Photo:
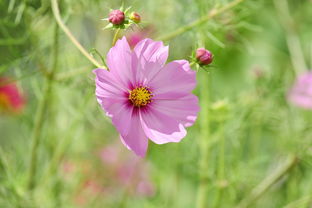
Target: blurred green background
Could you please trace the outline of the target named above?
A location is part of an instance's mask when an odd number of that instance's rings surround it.
[[[15,207],[167,207],[188,208],[195,207],[198,187],[200,183],[198,162],[200,157],[201,114],[195,125],[189,128],[187,137],[179,143],[156,145],[150,142],[147,157],[143,159],[137,158],[120,143],[118,134],[96,101],[94,76],[91,72],[94,67],[77,49],[57,26],[51,8],[50,0],[0,0],[0,75],[13,78],[26,97],[25,108],[18,114],[0,113],[0,207],[8,208]],[[209,150],[207,179],[208,187],[206,198],[209,207],[259,207],[271,208],[282,207],[307,208],[312,206],[312,111],[297,108],[287,102],[286,95],[300,71],[312,69],[312,0],[263,0],[257,1],[245,0],[235,7],[196,27],[164,43],[170,46],[169,61],[176,59],[188,59],[198,46],[204,46],[214,54],[214,61],[208,72],[202,69],[198,71],[199,83],[195,91],[198,96],[203,89],[210,92],[210,105],[200,107],[209,111],[211,135],[207,139]],[[123,2],[118,0],[59,0],[62,19],[79,41],[89,52],[95,47],[104,57],[110,48],[113,35],[112,30],[101,30],[108,23],[100,19],[107,17],[110,8],[119,8]],[[144,26],[148,25],[154,29],[149,36],[156,39],[205,15],[213,9],[221,8],[231,2],[227,0],[132,0],[124,0],[124,6],[130,6],[142,16]],[[31,192],[27,187],[32,140],[37,134],[39,139],[34,187]],[[209,77],[209,82],[203,81],[202,76]],[[42,119],[36,121],[42,111]],[[306,67],[299,61],[304,59]],[[132,33],[130,29],[123,34]]]

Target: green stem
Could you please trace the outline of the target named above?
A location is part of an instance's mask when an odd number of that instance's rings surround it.
[[[301,73],[307,70],[308,69],[304,59],[304,55],[303,54],[302,49],[296,28],[296,23],[292,18],[289,12],[289,9],[287,0],[274,0],[274,5],[281,23],[286,33],[286,37],[287,45],[289,50],[291,61],[296,73]]]
[[[210,78],[209,74],[205,74],[200,76],[201,80],[200,97],[200,102],[202,109],[201,108],[200,127],[200,135],[199,148],[200,152],[199,167],[199,184],[197,194],[197,208],[207,208],[207,200],[208,178],[208,163],[209,149],[209,145],[208,141],[210,133],[209,108],[209,92]]]
[[[250,206],[258,200],[268,189],[276,183],[285,175],[298,163],[298,159],[296,156],[292,155],[290,156],[289,156],[286,162],[274,173],[265,178],[262,182],[251,191],[251,193],[238,204],[237,208],[246,208]]]
[[[195,67],[196,62],[192,62],[190,63],[190,67],[191,69],[194,65]]]
[[[78,49],[83,55],[97,67],[100,68],[105,68],[105,67],[98,63],[86,50],[73,35],[63,22],[61,18],[59,9],[58,2],[57,0],[51,0],[52,8],[53,13],[57,23],[59,26],[64,32],[70,40]]]
[[[28,178],[29,176],[27,187],[30,191],[35,187],[35,183],[37,164],[38,149],[40,141],[41,133],[43,125],[45,118],[44,116],[47,109],[47,106],[49,102],[50,94],[52,87],[54,79],[54,75],[56,68],[57,70],[58,56],[58,28],[59,27],[55,26],[55,30],[53,48],[54,48],[53,55],[53,61],[52,68],[47,77],[45,78],[47,79],[44,85],[43,89],[43,93],[42,97],[39,101],[39,102],[35,116],[34,127],[33,126],[32,139],[31,154],[29,164],[29,173]]]
[[[186,32],[200,25],[213,18],[230,9],[234,7],[244,1],[245,0],[235,0],[230,3],[218,9],[214,9],[209,12],[208,15],[202,17],[194,21],[189,24],[179,28],[172,32],[168,34],[166,34],[157,38],[159,40],[165,41],[169,40]]]
[[[220,129],[219,142],[220,140],[219,148],[219,152],[218,157],[219,155],[218,166],[218,178],[217,176],[218,182],[218,187],[217,194],[215,198],[215,204],[214,204],[216,208],[220,207],[220,202],[221,204],[222,197],[226,184],[223,183],[226,183],[224,176],[225,164],[225,147],[224,128],[224,124],[223,122],[218,125],[220,125]]]
[[[219,163],[218,167],[219,165],[218,176],[219,180],[223,180],[224,179],[225,161],[225,140],[224,135],[225,137],[224,132],[224,123],[221,123],[219,128],[221,128],[220,142],[219,149]]]
[[[306,196],[304,196],[299,199],[296,200],[290,203],[283,207],[284,208],[292,208],[305,207],[309,207],[310,204],[311,206],[312,200],[312,194]]]
[[[113,38],[112,45],[113,47],[115,45],[119,37],[120,29],[121,28],[118,28],[115,33]]]

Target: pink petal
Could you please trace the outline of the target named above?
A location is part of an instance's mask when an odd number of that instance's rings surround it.
[[[150,139],[154,142],[158,144],[162,144],[170,142],[179,142],[182,138],[186,136],[186,131],[182,124],[177,121],[174,119],[151,107],[149,107],[149,109],[145,111],[141,111],[141,120],[144,132],[148,137]]]
[[[130,127],[131,119],[133,108],[134,107],[130,106],[128,100],[124,98],[112,97],[111,98],[107,97],[103,97],[97,96],[97,99],[102,108],[106,111],[106,115],[112,118],[112,122],[113,124],[120,133],[124,135],[128,133]]]
[[[174,99],[185,96],[193,90],[196,85],[196,73],[190,69],[188,61],[184,60],[179,60],[171,62],[162,68],[156,76],[148,82],[148,86],[149,85],[154,95],[154,99]]]
[[[115,77],[117,81],[118,80],[122,83],[124,87],[128,87],[133,85],[135,81],[135,77],[137,72],[137,60],[136,56],[131,50],[127,41],[125,37],[124,37],[120,40],[118,40],[115,46],[111,48],[107,55],[107,64],[110,71]]]
[[[163,42],[157,42],[150,39],[144,39],[137,44],[134,50],[135,55],[136,54],[138,61],[139,68],[138,70],[139,72],[137,77],[137,81],[142,84],[146,84],[148,80],[149,80],[153,77],[158,73],[165,63],[168,57],[168,48],[167,46],[163,46]]]
[[[121,134],[127,134],[129,129],[131,118],[133,107],[129,105],[127,97],[125,94],[127,89],[122,88],[122,86],[118,80],[116,80],[112,73],[107,71],[103,69],[97,69],[93,71],[96,75],[96,93],[97,99],[99,103],[106,112],[107,115],[112,118],[112,122],[117,129]]]
[[[168,57],[168,46],[164,46],[162,42],[160,41],[154,41],[148,38],[141,41],[135,46],[134,51],[137,56],[143,58],[144,62],[157,62],[160,66],[164,65]]]
[[[98,68],[98,69],[93,70],[93,72],[96,76],[95,80],[96,82],[96,95],[103,98],[106,97],[113,97],[111,96],[123,97],[125,91],[126,92],[127,92],[127,88],[124,87],[119,80],[116,79],[114,75],[110,72],[106,71],[108,70]]]
[[[146,135],[143,130],[140,120],[139,113],[138,111],[133,111],[132,114],[132,119],[131,119],[129,131],[127,135],[120,135],[121,140],[126,147],[131,150],[135,152],[138,156],[143,157],[145,156],[147,150],[148,144],[148,139]]]
[[[122,102],[118,101],[113,104],[109,103],[107,107],[104,107],[106,111],[108,116],[112,117],[112,122],[113,124],[120,133],[122,135],[127,135],[131,129],[132,115],[133,111],[133,107],[129,105],[128,101]],[[106,102],[105,101],[101,102],[103,103],[102,106],[105,106]],[[112,100],[108,100],[109,102],[113,100],[111,99]]]
[[[188,95],[178,99],[173,99],[171,100],[167,99],[155,100],[151,103],[153,107],[162,112],[166,115],[176,120],[180,123],[181,123],[186,127],[192,126],[197,117],[197,115],[200,109],[198,102],[198,98],[194,95],[190,94]]]

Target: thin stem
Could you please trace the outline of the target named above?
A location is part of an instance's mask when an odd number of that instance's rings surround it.
[[[56,24],[55,26],[55,30],[53,48],[54,48],[53,55],[53,59],[52,68],[47,77],[45,78],[47,79],[44,85],[43,89],[43,93],[42,97],[39,101],[35,117],[34,125],[32,135],[32,139],[31,154],[29,162],[29,173],[28,178],[29,176],[27,187],[30,191],[35,187],[35,183],[37,164],[38,149],[40,141],[41,133],[45,117],[44,116],[47,109],[47,105],[48,105],[53,82],[54,80],[54,74],[57,68],[58,58],[58,28]]]
[[[296,29],[296,24],[292,18],[289,12],[289,9],[287,0],[274,0],[274,5],[281,23],[286,33],[286,37],[287,45],[289,50],[291,61],[296,73],[301,73],[308,69],[304,59],[304,55],[303,54],[302,49],[298,35]]]
[[[221,134],[219,140],[220,138],[219,151],[219,162],[218,160],[219,164],[218,167],[219,167],[218,172],[218,176],[219,180],[223,180],[224,179],[225,161],[225,140],[224,136],[225,138],[224,131],[224,123],[220,123],[220,127],[218,128],[221,128]]]
[[[312,201],[312,194],[306,196],[304,196],[299,199],[296,200],[290,203],[283,207],[284,208],[292,208],[305,207],[309,207],[307,206],[311,205]]]
[[[200,151],[199,170],[199,183],[197,195],[197,208],[206,208],[207,206],[207,200],[208,178],[208,165],[209,145],[208,141],[210,133],[209,108],[209,94],[210,76],[207,74],[205,74],[200,76],[201,80],[201,85],[200,92],[201,98],[200,100],[202,108],[201,110],[200,127],[200,136],[199,147]]]
[[[50,91],[51,83],[49,80],[45,85],[43,91],[43,96],[39,102],[35,116],[34,128],[33,129],[32,136],[31,157],[30,156],[29,174],[28,185],[27,186],[30,191],[34,188],[35,184],[34,177],[35,179],[36,173],[37,155],[38,151],[39,141],[41,135],[41,131],[44,118],[45,108],[48,102],[48,95]]]
[[[115,45],[119,37],[120,29],[121,28],[118,28],[115,33],[113,38],[112,45],[113,47]]]
[[[219,125],[220,130],[219,139],[220,144],[219,145],[219,149],[218,158],[219,156],[218,165],[218,188],[217,193],[215,199],[215,204],[214,204],[216,208],[220,207],[220,205],[221,201],[225,186],[226,186],[226,182],[224,178],[225,162],[225,147],[224,122],[221,122]]]
[[[289,156],[286,162],[274,173],[265,178],[262,182],[251,191],[251,193],[238,204],[237,208],[246,208],[248,207],[257,201],[268,189],[276,183],[285,175],[298,163],[298,159],[296,156],[292,155],[290,156]]]
[[[61,18],[59,9],[58,2],[57,0],[51,0],[52,8],[53,13],[57,23],[71,41],[86,58],[93,63],[96,67],[101,68],[105,68],[105,67],[98,63],[86,50],[77,40],[66,26],[63,22]]]
[[[192,29],[193,28],[198,26],[211,19],[228,10],[234,7],[244,1],[245,0],[235,0],[230,3],[218,9],[212,9],[208,14],[208,15],[202,17],[194,21],[189,24],[179,28],[172,32],[168,34],[166,34],[157,38],[159,40],[166,41],[176,37]]]
[[[191,69],[194,65],[195,67],[196,62],[192,62],[190,63],[190,67]]]

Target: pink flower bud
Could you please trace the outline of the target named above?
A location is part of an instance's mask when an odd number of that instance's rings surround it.
[[[132,12],[130,16],[130,18],[133,22],[138,23],[140,23],[141,22],[141,18],[139,14],[135,12]]]
[[[196,51],[196,58],[199,64],[202,65],[206,65],[210,64],[213,60],[213,56],[212,53],[204,48],[198,48]]]
[[[114,11],[110,12],[108,20],[110,20],[108,21],[115,25],[119,25],[123,23],[125,19],[125,17],[124,12],[123,12],[119,10],[112,10]]]

